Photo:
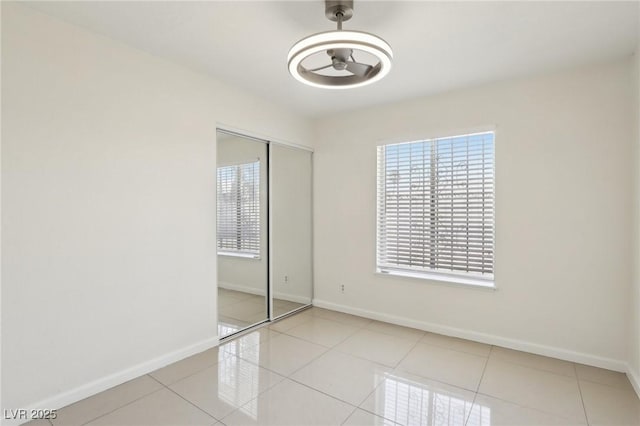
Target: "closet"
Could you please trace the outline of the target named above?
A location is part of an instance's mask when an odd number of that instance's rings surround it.
[[[265,140],[218,128],[217,135],[217,169],[216,173],[218,289],[218,333],[220,338],[228,337],[249,328],[305,308],[311,304],[313,287],[312,282],[312,150],[284,143]]]

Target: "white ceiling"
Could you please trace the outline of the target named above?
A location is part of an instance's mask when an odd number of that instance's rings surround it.
[[[90,2],[30,2],[26,4],[43,12],[121,41],[153,54],[210,74],[215,77],[308,116],[313,116],[417,97],[498,80],[524,76],[591,63],[602,62],[631,55],[636,47],[639,2],[499,2],[355,1],[354,18],[344,24],[344,28],[372,32],[390,43],[394,51],[394,65],[389,76],[374,85],[348,90],[325,90],[308,87],[296,81],[287,73],[286,60],[288,50],[298,40],[313,33],[334,29],[336,25],[325,18],[323,1],[241,1]]]

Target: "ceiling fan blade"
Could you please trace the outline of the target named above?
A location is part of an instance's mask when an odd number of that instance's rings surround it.
[[[333,64],[329,64],[329,65],[324,66],[309,70],[306,71],[310,72],[314,72],[322,70],[333,66]]]
[[[370,65],[354,62],[347,62],[347,64],[346,69],[353,74],[362,77],[366,76],[371,70],[373,67]]]

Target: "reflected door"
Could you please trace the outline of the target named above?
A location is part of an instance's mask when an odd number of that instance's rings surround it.
[[[217,240],[218,272],[218,327],[219,337],[226,336],[268,319],[268,174],[267,143],[218,130],[217,135]]]

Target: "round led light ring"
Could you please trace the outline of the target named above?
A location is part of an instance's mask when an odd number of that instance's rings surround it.
[[[391,68],[392,50],[386,42],[378,37],[368,33],[353,31],[330,31],[313,35],[301,40],[290,49],[288,56],[288,68],[292,76],[302,83],[320,88],[339,89],[359,87],[378,81],[388,74]],[[301,66],[301,62],[310,55],[336,48],[345,48],[364,51],[376,57],[379,61],[369,78],[357,77],[358,76],[339,77],[323,76],[311,73],[305,77],[304,73],[305,69]]]

